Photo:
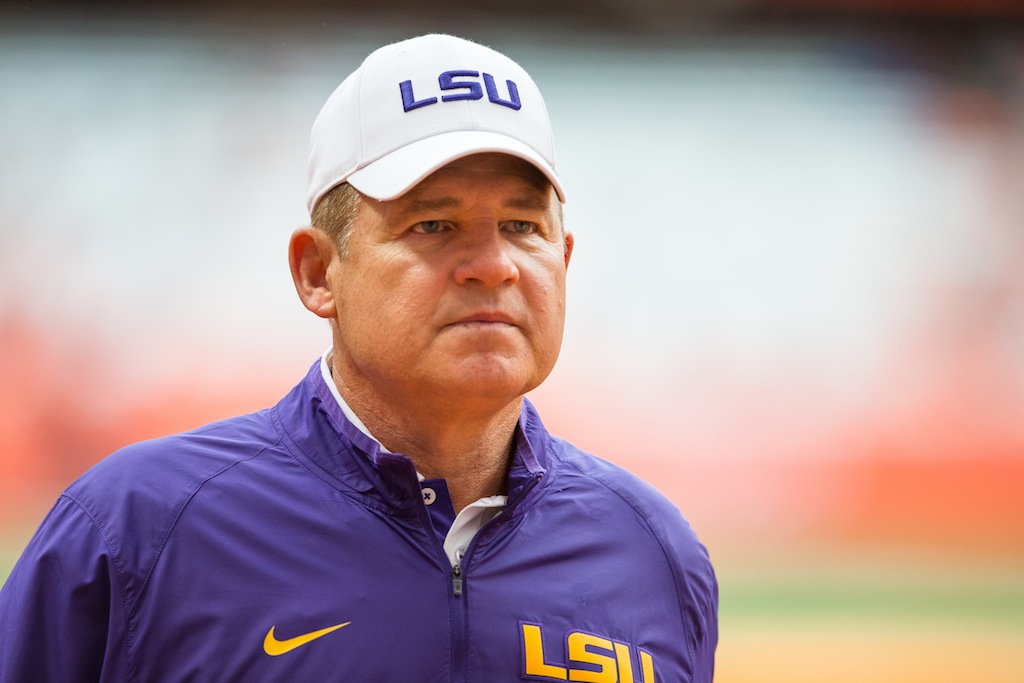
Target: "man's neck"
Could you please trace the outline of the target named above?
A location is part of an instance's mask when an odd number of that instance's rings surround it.
[[[402,453],[412,460],[418,472],[428,479],[444,478],[456,513],[482,497],[507,493],[508,470],[514,437],[515,421],[508,425],[493,425],[478,432],[439,434],[435,425],[428,433],[429,442],[403,428],[392,430],[382,424],[377,427],[382,443],[391,450]]]
[[[498,408],[463,405],[451,401],[440,410],[403,410],[392,401],[376,400],[365,391],[356,391],[339,378],[335,369],[332,376],[341,396],[372,436],[387,450],[410,457],[419,473],[428,479],[445,478],[456,513],[482,497],[506,493],[508,471],[515,431],[522,405],[521,398]],[[436,404],[420,401],[419,406]]]

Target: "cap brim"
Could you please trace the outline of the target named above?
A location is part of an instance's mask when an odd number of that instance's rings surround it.
[[[565,196],[555,171],[547,161],[529,146],[514,138],[487,131],[457,131],[440,134],[411,143],[382,157],[361,169],[350,174],[346,180],[361,193],[375,199],[385,201],[397,198],[412,188],[436,170],[457,159],[474,154],[492,152],[509,154],[526,160],[543,172],[554,188],[560,201],[565,203]]]

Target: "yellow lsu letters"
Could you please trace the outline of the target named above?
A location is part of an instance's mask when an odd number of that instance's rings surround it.
[[[650,654],[636,647],[642,676],[638,682],[634,677],[631,645],[624,643],[614,642],[606,638],[578,630],[569,632],[566,637],[567,662],[565,666],[549,663],[544,652],[541,625],[521,622],[523,671],[526,678],[556,681],[574,681],[584,683],[655,683],[653,659]]]

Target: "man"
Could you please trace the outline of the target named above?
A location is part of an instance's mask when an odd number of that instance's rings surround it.
[[[0,594],[0,681],[558,681],[628,682],[711,681],[717,634],[717,587],[706,553],[672,504],[636,478],[549,435],[524,395],[546,378],[558,355],[563,325],[565,276],[574,241],[562,224],[560,186],[545,106],[533,81],[515,62],[482,46],[449,36],[429,35],[380,48],[330,96],[313,127],[310,168],[310,225],[293,233],[288,254],[297,292],[305,307],[331,323],[332,346],[291,393],[271,409],[125,448],[98,464],[68,488],[43,523]]]

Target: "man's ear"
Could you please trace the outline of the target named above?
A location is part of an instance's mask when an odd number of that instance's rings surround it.
[[[300,299],[306,308],[321,318],[330,319],[335,318],[337,313],[336,303],[327,276],[328,270],[333,261],[339,258],[338,250],[332,238],[320,229],[308,226],[297,229],[292,235],[289,244],[289,264],[294,284]]]
[[[566,232],[564,235],[564,255],[565,267],[568,268],[574,245],[574,235],[570,232]]]

